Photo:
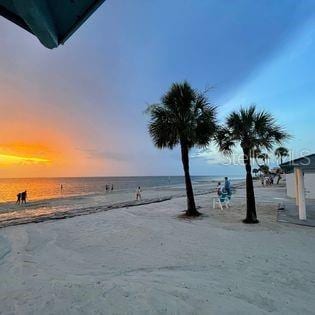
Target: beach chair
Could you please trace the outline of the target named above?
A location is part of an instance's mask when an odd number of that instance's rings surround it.
[[[223,211],[223,206],[226,206],[224,207],[229,208],[230,206],[231,195],[226,194],[228,193],[223,193],[219,196],[217,196],[213,198],[213,209],[215,209],[217,205],[219,206],[222,211]]]

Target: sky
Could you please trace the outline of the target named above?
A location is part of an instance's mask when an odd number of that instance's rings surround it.
[[[285,146],[289,148],[294,156],[315,152],[312,127],[315,113],[315,40],[315,2],[311,0],[257,0],[172,0],[144,1],[107,0],[64,45],[52,50],[45,48],[33,35],[0,17],[0,177],[176,175],[183,175],[179,150],[159,150],[154,147],[147,131],[148,118],[144,112],[148,104],[159,102],[160,98],[173,82],[186,80],[194,87],[201,90],[212,87],[208,93],[209,100],[218,107],[218,117],[221,122],[229,112],[251,104],[271,112],[293,137]],[[206,151],[191,150],[190,170],[192,175],[243,175],[243,165],[227,165],[227,161],[212,144]]]

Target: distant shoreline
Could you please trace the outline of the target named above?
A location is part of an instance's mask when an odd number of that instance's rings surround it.
[[[83,178],[81,179],[100,178],[143,178],[154,177],[159,178],[163,177],[180,178],[184,177],[184,175],[124,175],[120,176],[116,175],[111,176],[109,175],[102,175],[100,176],[49,176],[21,177],[0,177],[0,180],[13,179],[66,179],[78,179]],[[209,174],[211,175],[191,175],[192,178],[197,177],[203,177],[210,178],[208,177],[218,178],[222,177],[223,178],[226,176],[236,180],[244,178],[244,176],[240,175],[234,175],[228,174],[224,175],[220,174],[219,175],[215,175]]]
[[[0,179],[0,205],[9,202],[15,202],[17,193],[23,191],[27,190],[28,196],[28,200],[34,202],[42,200],[53,199],[63,197],[72,197],[106,193],[112,190],[109,188],[113,185],[113,191],[120,192],[134,191],[139,186],[144,189],[153,189],[163,187],[168,187],[184,185],[184,176],[136,176],[132,177],[83,177],[73,178],[69,177],[59,178],[34,178]],[[212,183],[219,181],[223,181],[224,175],[216,177],[212,176],[192,176],[192,182],[194,186],[201,184]],[[230,176],[232,181],[244,180],[243,178]]]

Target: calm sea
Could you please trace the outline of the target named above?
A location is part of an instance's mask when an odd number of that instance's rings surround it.
[[[92,177],[70,178],[18,178],[14,179],[8,178],[0,179],[0,202],[15,201],[17,193],[27,190],[29,200],[38,200],[54,198],[62,196],[72,196],[94,194],[104,193],[106,189],[106,185],[113,185],[114,191],[135,191],[137,186],[141,186],[141,188],[149,188],[165,186],[184,185],[184,176],[147,176],[143,177]],[[192,180],[193,184],[208,182],[215,180],[222,180],[224,176],[192,176]],[[61,192],[61,184],[63,188]]]

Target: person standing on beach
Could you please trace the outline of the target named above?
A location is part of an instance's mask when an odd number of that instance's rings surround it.
[[[114,189],[113,183],[111,186],[111,191],[115,190]]]
[[[218,197],[219,196],[223,195],[222,194],[222,187],[220,182],[218,182],[216,189]]]
[[[17,195],[17,199],[16,204],[20,204],[21,202],[21,197],[22,193],[18,193]]]
[[[230,179],[229,181],[228,177],[225,177],[225,181],[224,186],[225,192],[229,195],[231,195],[231,188]]]
[[[21,193],[21,200],[22,204],[25,203],[26,204],[27,195],[27,191],[25,189],[25,191]]]
[[[141,200],[142,199],[141,194],[141,188],[139,185],[136,191],[136,201]]]
[[[61,194],[63,190],[63,183],[62,185],[61,183],[60,188]]]

